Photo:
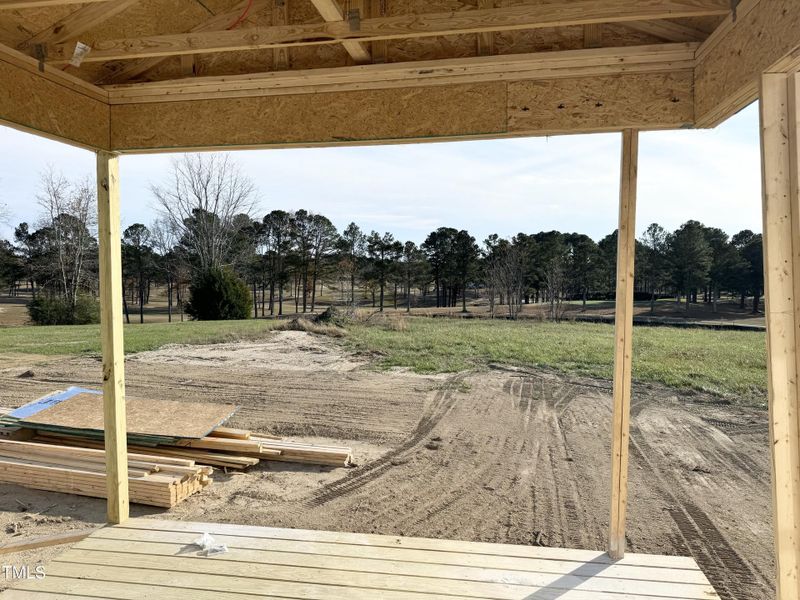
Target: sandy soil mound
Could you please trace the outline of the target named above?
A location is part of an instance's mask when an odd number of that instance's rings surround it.
[[[267,369],[274,370],[351,371],[366,364],[343,351],[334,341],[322,336],[314,336],[302,331],[279,331],[272,334],[267,340],[255,342],[237,342],[226,344],[200,345],[169,345],[155,351],[143,352],[131,357],[129,361],[153,364],[177,364],[190,367],[223,367],[227,369]]]

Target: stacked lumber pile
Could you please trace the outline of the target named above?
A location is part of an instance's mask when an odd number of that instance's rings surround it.
[[[0,480],[18,484],[30,488],[96,497],[106,497],[105,451],[101,449],[44,444],[36,442],[0,439]],[[209,466],[197,465],[194,460],[167,457],[148,454],[131,453],[128,457],[128,476],[130,500],[135,503],[170,508],[210,484],[213,469]]]
[[[205,465],[240,470],[257,464],[262,460],[266,460],[336,467],[348,467],[352,461],[352,449],[345,447],[323,446],[293,441],[270,436],[254,434],[247,430],[216,427],[206,437],[195,439],[181,439],[172,444],[160,444],[153,446],[132,445],[129,439],[128,452],[146,453],[152,455],[190,459]],[[31,441],[49,444],[57,444],[76,447],[103,448],[102,441],[75,436],[35,430]]]
[[[128,473],[131,502],[169,508],[210,484],[213,467],[242,470],[256,465],[262,460],[281,461],[343,468],[352,464],[351,448],[309,444],[224,426],[237,407],[219,404],[130,399],[127,408]],[[98,391],[71,388],[47,396],[0,416],[0,482],[16,483],[27,487],[97,497],[106,497],[105,457],[102,422],[102,397]]]

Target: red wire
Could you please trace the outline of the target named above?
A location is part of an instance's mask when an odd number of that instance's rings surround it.
[[[226,29],[232,30],[242,22],[247,16],[251,8],[252,8],[253,0],[249,0],[248,4],[241,15]]]

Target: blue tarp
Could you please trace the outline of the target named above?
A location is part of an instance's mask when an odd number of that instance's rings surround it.
[[[11,412],[8,416],[12,418],[22,420],[31,416],[43,410],[56,405],[65,400],[82,393],[88,393],[102,395],[101,391],[94,390],[77,387],[71,387],[62,392],[57,392],[18,408]]]

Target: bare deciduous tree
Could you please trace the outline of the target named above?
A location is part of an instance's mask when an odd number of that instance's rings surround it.
[[[57,173],[52,167],[41,175],[41,189],[36,199],[43,210],[42,227],[48,228],[53,254],[57,264],[52,266],[58,279],[58,286],[61,294],[74,305],[81,287],[85,284],[87,259],[91,256],[94,243],[93,233],[96,226],[96,191],[88,178],[75,183],[67,180],[61,173]]]
[[[256,201],[256,192],[252,181],[243,174],[237,164],[226,154],[192,154],[173,160],[171,181],[162,185],[151,185],[151,191],[155,196],[162,216],[180,241],[197,260],[196,267],[201,270],[218,268],[224,265],[236,240],[237,231],[234,225],[236,217],[242,215],[252,216]]]

